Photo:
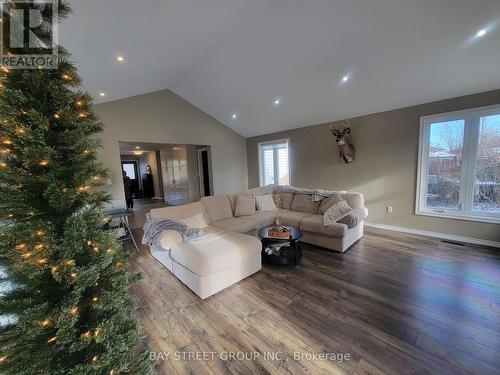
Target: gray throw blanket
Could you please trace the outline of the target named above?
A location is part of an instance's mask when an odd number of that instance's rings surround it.
[[[189,240],[197,238],[202,234],[200,229],[194,229],[189,227],[184,223],[180,221],[171,219],[150,219],[143,225],[144,233],[142,240],[142,244],[148,244],[152,246],[158,245],[160,235],[163,230],[173,230],[178,232],[182,235],[183,241]]]
[[[311,189],[301,188],[290,186],[283,186],[282,188],[282,192],[287,192],[303,194],[308,194],[312,196],[312,200],[315,202],[320,201],[325,198],[328,198],[332,196],[338,194],[342,194],[346,192],[344,191],[331,191],[320,189]]]

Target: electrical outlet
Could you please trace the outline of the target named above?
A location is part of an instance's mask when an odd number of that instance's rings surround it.
[[[391,206],[387,206],[387,213],[392,213],[393,211],[393,207]]]

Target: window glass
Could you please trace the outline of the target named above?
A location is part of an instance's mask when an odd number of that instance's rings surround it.
[[[463,158],[463,145],[465,120],[457,120],[457,121],[433,123],[430,126],[428,165],[427,192],[427,198],[426,203],[427,207],[438,208],[459,209],[459,204]]]
[[[288,141],[277,141],[275,142],[269,142],[263,143],[258,146],[260,162],[259,168],[260,180],[260,185],[263,186],[271,184],[290,185],[289,158],[289,154]]]
[[[132,163],[124,163],[122,166],[124,171],[128,174],[126,175],[132,179],[136,179],[134,164]]]
[[[479,123],[479,129],[478,144],[476,156],[474,189],[473,210],[488,213],[500,213],[500,113],[499,115],[485,116],[480,118]]]

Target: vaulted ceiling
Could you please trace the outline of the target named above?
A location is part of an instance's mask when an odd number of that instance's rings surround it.
[[[244,136],[252,136],[468,94],[500,88],[500,0],[169,0],[73,0],[74,14],[60,26],[60,42],[72,52],[86,87],[99,103],[168,88],[207,113]],[[117,56],[124,56],[123,63],[116,60]]]

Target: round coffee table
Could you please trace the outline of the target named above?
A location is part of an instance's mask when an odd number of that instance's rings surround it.
[[[287,225],[286,227],[291,228],[290,237],[286,238],[269,236],[268,231],[269,227],[262,228],[258,231],[258,235],[262,243],[262,257],[264,262],[275,264],[284,265],[291,264],[298,265],[302,256],[302,251],[300,242],[298,240],[304,235],[298,228]]]

